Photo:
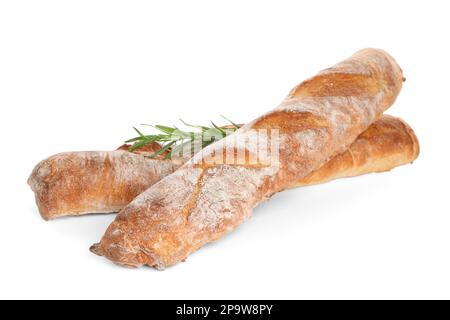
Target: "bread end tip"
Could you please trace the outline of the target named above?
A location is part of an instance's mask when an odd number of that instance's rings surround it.
[[[102,254],[101,255],[100,243],[97,243],[93,245],[89,248],[90,252],[91,252],[97,255],[101,256]]]

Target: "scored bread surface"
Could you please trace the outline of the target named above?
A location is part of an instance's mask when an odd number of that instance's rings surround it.
[[[216,240],[236,228],[251,216],[253,208],[273,194],[287,188],[327,162],[330,158],[346,150],[357,137],[382,115],[388,107],[393,104],[402,86],[403,76],[400,67],[385,51],[373,49],[365,49],[333,67],[325,70],[294,88],[279,107],[257,119],[221,141],[206,148],[179,169],[145,191],[122,210],[107,230],[100,243],[93,246],[92,251],[122,265],[135,266],[147,265],[161,269],[185,260],[187,256],[209,242]],[[224,163],[210,165],[204,160],[229,148],[234,148],[234,139],[249,136],[256,129],[279,129],[279,162],[275,165],[257,167],[252,164],[239,165]],[[269,135],[264,143],[271,143]]]

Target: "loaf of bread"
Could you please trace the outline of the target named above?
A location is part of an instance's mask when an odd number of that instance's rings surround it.
[[[398,166],[411,163],[418,157],[420,149],[418,140],[412,128],[405,122],[399,118],[387,115],[383,115],[380,120],[373,123],[367,130],[363,132],[347,150],[342,153],[337,155],[322,166],[294,184],[292,187],[299,187],[322,183],[339,178],[352,177],[375,172],[383,172],[388,171]]]
[[[106,231],[100,243],[93,245],[91,251],[121,265],[133,267],[147,265],[161,270],[184,260],[192,253],[211,241],[215,241],[236,228],[251,216],[254,207],[272,195],[289,187],[323,165],[334,156],[345,151],[396,99],[401,89],[403,80],[402,71],[392,57],[382,50],[365,49],[333,67],[325,70],[294,88],[279,107],[253,121],[228,137],[204,149],[179,169],[142,193],[121,211]],[[267,153],[270,161],[253,161],[251,155],[269,147],[271,152]],[[265,130],[269,133],[256,144],[246,144],[256,133]],[[232,155],[245,154],[245,162],[236,161],[236,157],[228,158]]]
[[[60,153],[42,161],[34,168],[28,180],[28,184],[34,192],[37,205],[41,216],[46,220],[64,216],[71,216],[95,213],[105,213],[118,212],[140,193],[177,169],[183,163],[179,161],[167,161],[160,159],[150,159],[145,156],[157,151],[158,146],[154,144],[137,153],[131,153],[120,148],[116,151],[104,151],[72,152]]]
[[[161,145],[153,144],[132,153],[126,153],[130,146],[125,144],[116,151],[106,152],[69,152],[56,155],[41,162],[33,171],[28,182],[34,191],[39,211],[45,220],[65,216],[73,216],[94,213],[108,213],[117,212],[131,202],[134,198],[183,164],[184,160],[176,158],[171,160],[151,159],[145,156],[159,149]],[[297,187],[326,182],[337,178],[357,176],[368,173],[388,171],[398,166],[412,162],[417,158],[419,151],[419,143],[411,127],[399,118],[384,115],[363,132],[347,150],[337,155],[318,169],[296,182],[290,187]]]

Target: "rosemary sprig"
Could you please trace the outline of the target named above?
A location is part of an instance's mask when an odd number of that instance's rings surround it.
[[[180,119],[181,122],[187,127],[196,129],[196,131],[184,131],[175,126],[172,127],[163,125],[142,125],[150,126],[159,131],[157,134],[144,135],[141,131],[134,127],[133,129],[137,132],[138,136],[124,142],[128,143],[133,143],[129,151],[134,151],[147,145],[156,142],[161,144],[162,148],[148,157],[154,158],[161,155],[168,151],[168,152],[164,159],[170,159],[175,155],[189,148],[192,156],[197,147],[203,148],[213,143],[222,139],[238,130],[241,126],[233,122],[222,116],[226,120],[232,125],[229,126],[221,127],[212,122],[210,126],[192,125]]]

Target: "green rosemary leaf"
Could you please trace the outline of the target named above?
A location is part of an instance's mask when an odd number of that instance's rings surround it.
[[[214,129],[216,129],[222,136],[223,137],[224,137],[228,134],[223,130],[225,129],[223,129],[215,124],[215,123],[211,121],[212,126],[213,124]]]
[[[155,128],[165,133],[171,135],[169,134],[173,134],[173,132],[177,129],[161,125],[155,125]]]
[[[139,141],[147,141],[147,143],[151,143],[155,141],[160,141],[164,140],[164,137],[161,135],[143,135],[145,136],[136,137],[125,141],[125,143],[129,143]]]
[[[172,133],[172,137],[178,137],[183,140],[184,139],[189,139],[191,137],[191,133],[190,132],[186,132],[175,127],[173,128],[177,129]]]
[[[221,117],[227,121],[237,129],[240,129],[241,127],[241,126],[237,124],[225,117],[226,116],[221,115]]]
[[[185,126],[199,129],[203,131],[209,130],[210,128],[203,126],[197,125],[193,125],[188,123],[181,119],[180,120]]]
[[[135,127],[132,128],[138,133],[140,137],[141,137],[145,136]]]
[[[137,138],[133,138],[125,141],[125,143],[129,143],[137,141],[142,140],[142,137],[135,137]]]
[[[177,142],[175,141],[171,141],[173,142],[170,142],[161,148],[161,149],[148,157],[153,158],[154,158],[162,154],[167,150],[173,145]]]
[[[160,138],[158,137],[160,136],[152,135],[145,135],[137,137],[136,137],[125,141],[125,143],[129,143],[138,141],[143,140],[149,140],[150,142],[155,141]]]
[[[150,143],[148,140],[144,139],[140,141],[135,143],[130,147],[130,151],[134,151]]]

